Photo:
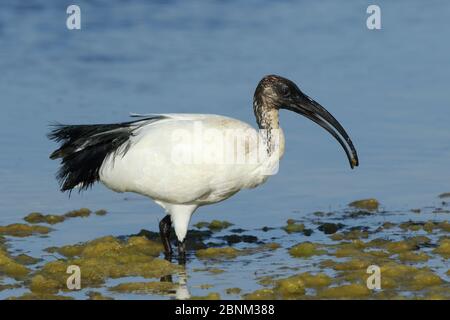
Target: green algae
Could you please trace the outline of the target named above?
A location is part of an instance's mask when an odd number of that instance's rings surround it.
[[[288,233],[299,233],[304,231],[305,230],[305,226],[303,223],[299,223],[292,219],[288,219],[287,221],[287,225],[282,228]]]
[[[32,224],[41,223],[45,223],[53,225],[65,221],[66,217],[58,215],[44,215],[40,213],[36,212],[32,212],[34,213],[31,213],[25,217],[24,218],[25,221]]]
[[[207,228],[211,230],[212,231],[220,231],[229,227],[233,225],[233,224],[227,221],[212,220],[210,223],[202,221],[194,225],[195,227],[199,229],[203,228]]]
[[[379,207],[379,201],[373,198],[368,198],[370,199],[365,199],[354,201],[348,204],[350,205],[348,206],[359,209],[363,209],[373,211],[378,209]]]
[[[308,242],[304,242],[297,245],[289,249],[289,254],[294,257],[301,258],[307,258],[312,256],[325,254],[327,252],[324,250],[319,250],[320,245],[319,245],[315,243]]]
[[[79,266],[82,273],[82,287],[93,287],[101,285],[109,278],[118,278],[136,276],[140,276],[146,278],[158,278],[172,274],[178,271],[181,267],[173,264],[167,261],[156,257],[161,253],[163,249],[161,244],[147,239],[144,237],[132,237],[125,241],[121,241],[113,237],[109,236],[90,241],[86,243],[68,246],[64,246],[60,248],[52,248],[52,251],[58,252],[67,258],[46,263],[34,276],[41,276],[49,281],[53,281],[58,290],[66,290],[67,270],[68,266],[73,265]],[[38,290],[40,282],[36,282],[35,291]]]
[[[280,295],[284,298],[295,298],[299,296],[303,296],[305,293],[305,284],[301,277],[297,276],[293,276],[288,278],[287,278],[276,281],[276,283],[274,289],[275,292]]]
[[[24,265],[33,265],[37,263],[42,261],[42,259],[32,257],[28,255],[24,254],[21,254],[12,258],[18,263]]]
[[[37,234],[48,234],[52,229],[49,228],[44,226],[36,225],[31,225],[23,224],[15,223],[17,224],[12,224],[5,226],[0,226],[0,235],[8,236],[21,237],[26,237]]]
[[[10,277],[17,279],[21,279],[28,275],[30,271],[27,267],[15,261],[7,252],[7,251],[0,247],[0,275],[4,274]]]
[[[447,259],[449,259],[450,257],[450,238],[442,238],[439,242],[439,243],[438,247],[433,250],[433,253],[436,253]]]
[[[239,255],[242,254],[242,251],[232,247],[224,247],[220,248],[213,248],[201,249],[196,251],[196,256],[199,258],[204,259],[225,258],[230,259],[235,258]]]
[[[399,254],[399,258],[401,261],[420,262],[424,262],[428,261],[430,257],[425,253],[423,252],[413,253],[415,252],[403,252]]]
[[[335,241],[350,240],[354,240],[363,238],[366,239],[370,236],[369,235],[368,231],[358,229],[355,229],[351,230],[338,233],[332,234],[330,238]]]
[[[64,217],[70,218],[81,217],[89,217],[92,212],[90,209],[86,208],[80,208],[82,209],[74,210],[70,211],[65,214],[64,213]]]
[[[189,299],[192,300],[220,300],[221,298],[219,293],[214,293],[214,292],[212,293],[208,293],[208,295],[204,296],[193,296]]]
[[[44,276],[40,275],[36,275],[31,279],[31,283],[29,287],[32,293],[39,294],[55,294],[59,292],[60,286],[59,282],[53,279],[45,278]]]
[[[176,291],[177,285],[173,283],[169,282],[130,282],[126,283],[122,283],[108,289],[111,291],[122,293],[149,294],[156,294],[165,295],[173,293]]]

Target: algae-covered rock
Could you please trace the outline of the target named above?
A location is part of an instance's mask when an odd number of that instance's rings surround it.
[[[307,258],[316,255],[321,255],[327,253],[325,252],[327,251],[318,249],[320,245],[313,243],[309,242],[305,242],[297,245],[289,249],[289,253],[294,257]]]
[[[413,252],[403,252],[399,254],[399,258],[401,261],[420,262],[425,262],[429,260],[429,256],[426,253],[422,252],[415,253]]]
[[[40,275],[35,275],[31,280],[30,289],[33,293],[48,294],[54,294],[58,293],[60,286],[60,284],[56,280],[45,278],[44,276]]]
[[[287,278],[276,281],[276,285],[275,286],[274,291],[280,295],[284,298],[294,298],[305,294],[305,284],[301,277],[297,276],[293,276],[288,278]]]
[[[299,223],[292,219],[288,219],[287,221],[287,225],[282,228],[288,233],[299,233],[304,231],[305,230],[305,226],[303,223]]]
[[[430,271],[421,271],[412,276],[411,281],[407,284],[411,287],[416,290],[421,290],[428,287],[432,287],[433,286],[442,284],[442,279],[437,275]]]
[[[220,231],[229,227],[233,225],[233,224],[227,221],[224,221],[214,220],[209,223],[207,222],[199,222],[193,226],[200,229],[203,228],[207,228],[211,230],[212,231]]]
[[[72,218],[79,217],[89,217],[92,212],[90,209],[86,208],[80,208],[82,209],[70,211],[65,214],[64,213],[64,217]]]
[[[169,282],[130,282],[128,283],[122,283],[111,288],[109,290],[116,292],[125,293],[150,294],[148,293],[155,294],[163,294],[161,295],[175,293],[177,286],[176,284]]]
[[[354,201],[350,203],[349,204],[350,207],[354,207],[355,208],[368,210],[372,211],[377,210],[379,206],[379,202],[376,199],[372,198],[368,198],[370,199],[365,199]]]
[[[0,226],[0,235],[20,237],[26,237],[37,234],[46,234],[53,230],[47,227],[38,225],[16,224],[9,224],[11,225],[4,226]]]
[[[196,272],[208,272],[212,274],[220,274],[225,272],[225,270],[217,268],[195,268],[191,271]]]
[[[32,224],[40,223],[55,224],[63,222],[66,218],[64,216],[56,215],[44,215],[40,213],[34,212],[27,215],[24,219],[25,221]]]
[[[26,276],[30,271],[28,268],[17,262],[2,248],[0,248],[0,276],[1,274],[5,274],[8,276],[16,279],[20,279]]]
[[[204,259],[224,258],[228,258],[229,259],[237,257],[241,252],[241,251],[232,247],[224,247],[222,248],[210,248],[197,250],[196,253],[197,257]]]

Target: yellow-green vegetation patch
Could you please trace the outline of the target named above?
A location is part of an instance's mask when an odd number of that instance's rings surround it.
[[[68,266],[73,265],[80,267],[82,275],[82,285],[84,288],[102,285],[107,278],[118,278],[134,276],[140,276],[146,278],[158,278],[175,273],[182,268],[165,260],[156,257],[163,251],[162,244],[149,240],[144,237],[131,237],[126,241],[121,241],[111,236],[108,236],[85,243],[72,246],[66,246],[59,248],[52,248],[52,250],[66,256],[67,258],[49,262],[44,265],[42,269],[36,272],[35,276],[41,276],[48,281],[56,281],[52,284],[58,283],[57,288],[62,290],[66,289],[67,271]],[[41,282],[36,281],[34,292],[38,289]]]
[[[123,283],[110,288],[109,290],[116,292],[124,293],[151,294],[163,294],[161,295],[175,293],[177,286],[176,284],[169,282],[130,282],[128,283]]]
[[[107,214],[108,213],[107,210],[101,209],[96,211],[95,210],[94,214],[99,216],[103,216]]]
[[[0,235],[19,237],[26,237],[37,234],[45,234],[49,233],[52,229],[49,228],[44,226],[36,225],[20,224],[16,223],[18,224],[12,224],[5,226],[0,226]]]
[[[289,249],[289,253],[294,257],[302,258],[306,258],[317,255],[321,255],[326,253],[326,251],[324,250],[318,249],[322,246],[321,245],[314,243],[309,242],[305,242],[294,246],[293,247]]]
[[[196,253],[197,257],[204,259],[224,258],[228,258],[229,259],[234,258],[243,253],[242,252],[242,251],[232,247],[224,247],[220,248],[210,248],[197,250]]]
[[[212,220],[210,223],[202,221],[197,223],[194,225],[195,227],[200,229],[203,228],[207,228],[211,230],[212,231],[219,231],[227,228],[233,225],[233,224],[227,221]]]
[[[299,223],[292,219],[288,219],[287,221],[287,225],[282,228],[288,233],[295,233],[302,232],[305,230],[305,226],[303,223]]]
[[[64,216],[69,218],[80,217],[89,217],[92,212],[90,209],[86,208],[81,208],[81,209],[70,211],[65,214],[64,215]]]
[[[60,287],[60,283],[53,279],[43,277],[45,276],[39,275],[35,275],[31,280],[30,289],[33,293],[38,294],[54,294],[58,293]]]
[[[43,260],[41,259],[32,257],[28,255],[24,254],[19,254],[19,255],[12,258],[18,263],[24,265],[33,265]]]
[[[284,298],[298,298],[298,296],[303,296],[305,293],[305,284],[302,278],[298,276],[293,276],[288,278],[277,280],[274,289],[275,292]]]
[[[93,291],[91,291],[87,293],[87,295],[89,298],[89,300],[115,300],[111,297],[107,296],[105,296],[99,292]]]
[[[433,250],[433,252],[439,254],[443,257],[447,259],[450,258],[450,238],[442,238],[439,242],[439,243],[438,247]]]
[[[368,198],[370,199],[365,199],[354,201],[348,204],[350,205],[348,206],[359,209],[363,209],[373,211],[378,209],[379,207],[379,201],[373,198]]]
[[[428,261],[430,257],[425,253],[423,252],[417,252],[419,253],[411,252],[403,252],[399,254],[399,258],[401,261],[420,262],[424,262]]]
[[[209,293],[208,295],[204,296],[193,296],[189,299],[192,300],[220,300],[221,298],[219,293]]]
[[[28,268],[17,262],[7,253],[7,251],[0,247],[0,275],[3,274],[16,279],[20,279],[26,276],[30,271]]]
[[[208,272],[212,274],[220,274],[225,272],[225,270],[217,268],[196,268],[192,270],[195,272]]]
[[[64,216],[58,215],[44,215],[40,213],[36,212],[34,212],[27,215],[24,219],[25,221],[32,224],[43,223],[51,224],[55,224],[63,222],[66,218]]]
[[[243,298],[247,300],[272,300],[276,298],[274,291],[271,289],[259,289],[255,291],[244,295],[243,294]]]

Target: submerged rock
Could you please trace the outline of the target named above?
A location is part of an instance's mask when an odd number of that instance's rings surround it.
[[[319,291],[317,295],[318,298],[337,299],[345,299],[364,298],[370,295],[371,291],[367,287],[365,284],[349,284],[333,287],[327,288]]]
[[[89,298],[89,300],[115,300],[111,297],[102,295],[100,292],[91,291],[87,293],[87,295]]]
[[[323,223],[318,227],[318,231],[319,230],[326,234],[333,234],[344,227],[344,225],[340,223]]]
[[[89,217],[92,212],[90,209],[86,208],[81,208],[81,209],[70,211],[65,214],[64,215],[64,216],[69,218],[82,217]]]
[[[210,248],[197,250],[196,254],[199,258],[203,259],[220,258],[225,258],[229,259],[237,257],[240,254],[242,254],[241,250],[236,249],[232,247],[224,247],[222,248]]]

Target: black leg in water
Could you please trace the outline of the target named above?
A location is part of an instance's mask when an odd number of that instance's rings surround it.
[[[164,247],[165,253],[166,258],[170,258],[172,255],[172,250],[170,242],[170,235],[172,223],[170,215],[166,215],[160,222],[159,225],[160,235],[162,243]]]
[[[179,241],[178,242],[178,246],[179,264],[183,264],[182,265],[186,264],[186,249],[185,240],[181,241],[183,242]]]

